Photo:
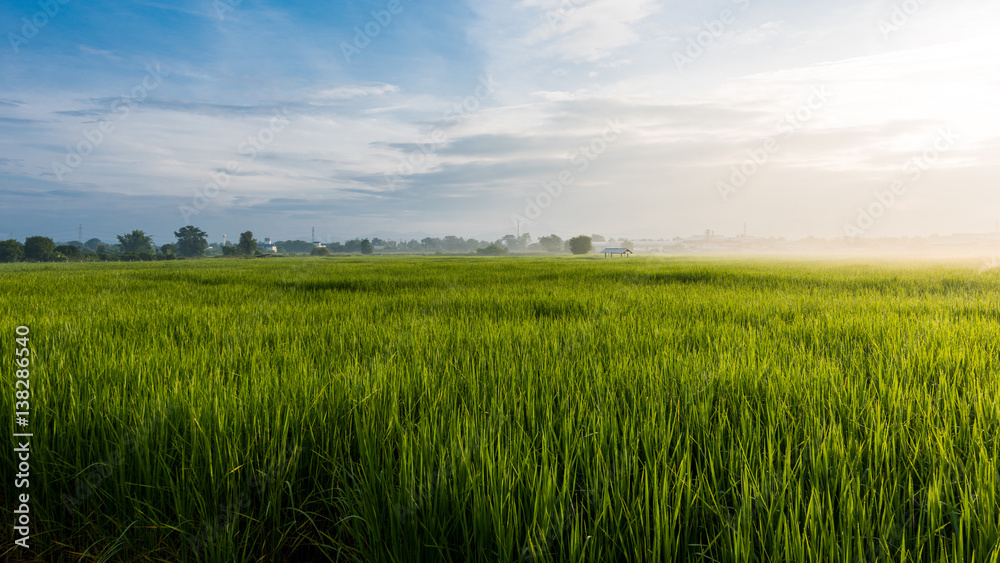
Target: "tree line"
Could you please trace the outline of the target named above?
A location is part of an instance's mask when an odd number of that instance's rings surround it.
[[[316,256],[357,253],[368,255],[377,251],[381,253],[472,253],[497,256],[514,252],[537,252],[585,254],[592,252],[594,241],[603,242],[604,238],[598,235],[576,237],[565,241],[555,234],[533,241],[530,234],[508,235],[493,242],[450,236],[442,238],[427,237],[421,240],[393,241],[376,238],[336,242],[320,246],[301,240],[279,241],[263,249],[250,230],[242,233],[237,243],[228,243],[217,249],[208,244],[208,234],[199,228],[188,225],[175,232],[176,242],[158,246],[140,229],[117,237],[117,244],[108,244],[94,237],[83,243],[76,241],[58,244],[49,237],[35,236],[26,238],[23,244],[15,239],[0,241],[0,262],[119,261],[148,261],[203,257],[207,255],[220,255],[226,257],[264,256],[275,251],[279,254],[310,254]]]

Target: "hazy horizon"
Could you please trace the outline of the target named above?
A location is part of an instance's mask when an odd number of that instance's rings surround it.
[[[163,245],[175,229],[193,223],[217,240],[246,230],[278,240],[308,239],[313,226],[320,241],[391,232],[492,239],[520,229],[536,236],[605,233],[633,239],[687,237],[710,229],[725,237],[747,232],[760,237],[893,237],[995,232],[1000,215],[996,165],[1000,45],[989,35],[1000,19],[1000,5],[974,0],[943,3],[894,0],[827,4],[742,0],[676,5],[654,0],[522,0],[508,5],[482,0],[418,2],[396,0],[338,3],[226,0],[75,3],[11,1],[0,7],[5,43],[0,50],[0,199],[0,236],[74,239],[81,223],[86,237],[113,241],[114,235],[141,228]]]

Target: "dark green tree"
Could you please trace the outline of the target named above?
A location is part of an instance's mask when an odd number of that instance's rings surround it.
[[[488,246],[477,250],[477,254],[484,256],[499,256],[508,254],[509,250],[505,248],[499,246],[495,244],[491,244]]]
[[[589,253],[593,250],[593,246],[591,237],[585,236],[579,236],[574,238],[570,239],[569,244],[571,252],[576,255],[584,255]]]
[[[360,245],[360,250],[363,255],[371,255],[374,250],[372,245],[369,239],[364,239]]]
[[[87,250],[92,252],[96,252],[98,247],[104,243],[98,238],[92,238],[85,242],[83,246]]]
[[[123,253],[147,254],[152,255],[156,251],[151,237],[145,235],[142,230],[133,230],[131,233],[117,236],[121,252]]]
[[[170,243],[171,244],[166,244],[160,247],[159,250],[160,255],[167,259],[171,260],[176,258],[178,251],[177,245]]]
[[[199,257],[203,256],[208,246],[207,237],[207,233],[193,226],[185,226],[173,234],[177,237],[177,245],[179,253],[183,256],[188,257]]]
[[[18,240],[11,239],[0,242],[0,262],[20,262],[24,257],[24,247]]]
[[[251,231],[247,231],[242,233],[241,234],[237,248],[238,254],[246,256],[255,254],[257,250],[258,244],[256,240],[255,240]]]
[[[279,253],[289,253],[310,254],[314,247],[312,243],[304,241],[284,241],[276,243]]]
[[[26,259],[36,261],[55,261],[58,257],[55,248],[55,244],[51,238],[39,236],[29,237],[25,240],[24,247],[24,254]]]
[[[73,245],[68,244],[64,245],[56,246],[55,251],[69,259],[74,260],[81,258],[82,254],[80,248]]]

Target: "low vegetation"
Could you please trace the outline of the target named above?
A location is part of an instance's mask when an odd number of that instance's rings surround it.
[[[116,262],[163,261],[185,258],[220,257],[260,257],[266,255],[300,255],[323,256],[352,254],[371,255],[377,250],[380,254],[411,254],[480,255],[497,256],[515,251],[523,253],[586,254],[593,250],[591,241],[605,241],[604,237],[597,235],[591,237],[581,236],[565,241],[555,234],[533,241],[530,233],[518,236],[508,235],[492,243],[453,236],[404,241],[358,238],[344,242],[331,242],[326,244],[296,240],[260,243],[249,230],[241,233],[237,244],[228,241],[217,247],[209,245],[208,234],[195,226],[186,226],[175,232],[176,242],[156,246],[152,238],[139,229],[117,237],[117,244],[108,244],[95,237],[84,243],[77,241],[57,243],[50,238],[42,236],[28,237],[23,244],[16,239],[0,240],[0,263],[34,262]]]
[[[18,325],[31,327],[34,555],[45,561],[931,561],[993,561],[1000,542],[1000,404],[1000,276],[960,265],[861,265],[849,263],[562,258],[356,258],[111,264],[16,264],[0,267],[0,308],[10,342]],[[12,522],[14,468],[3,463],[3,520]],[[0,349],[3,365],[13,364],[13,343]],[[12,393],[2,394],[4,412],[14,411]]]

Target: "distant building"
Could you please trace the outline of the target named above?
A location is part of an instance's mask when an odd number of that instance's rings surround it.
[[[606,257],[612,257],[618,255],[626,257],[634,253],[630,249],[626,248],[605,248],[601,253]]]
[[[258,251],[266,254],[270,253],[272,254],[277,253],[277,248],[270,237],[264,238],[264,242],[258,244]]]

